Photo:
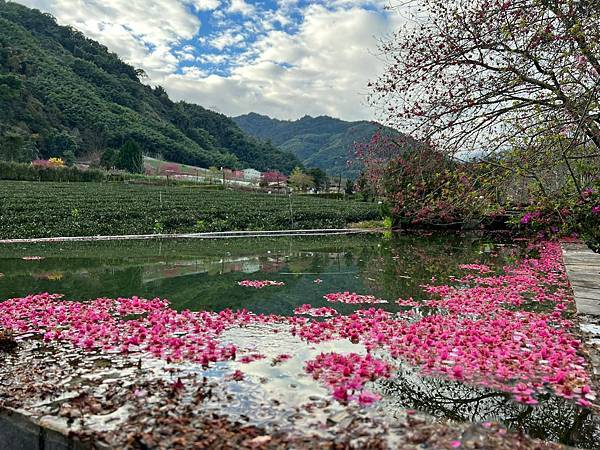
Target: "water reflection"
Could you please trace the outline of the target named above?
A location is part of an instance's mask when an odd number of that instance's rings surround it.
[[[550,394],[539,396],[540,404],[536,406],[520,404],[511,400],[510,395],[504,393],[466,385],[458,382],[431,377],[420,376],[413,368],[401,367],[394,379],[380,381],[379,385],[384,396],[384,407],[389,410],[400,408],[416,409],[430,414],[436,417],[449,419],[461,422],[466,421],[476,422],[499,421],[512,430],[525,432],[535,438],[560,442],[569,445],[575,445],[586,448],[597,448],[600,441],[600,426],[597,419],[592,416],[590,410],[579,407],[572,403]]]
[[[131,296],[160,297],[169,299],[175,309],[202,309],[247,308],[256,312],[290,314],[295,307],[307,302],[319,307],[327,304],[321,297],[326,293],[346,290],[371,294],[390,300],[389,309],[395,310],[394,300],[400,297],[423,298],[421,284],[457,273],[459,264],[475,260],[491,264],[506,263],[515,247],[497,247],[491,239],[473,236],[447,235],[415,236],[398,235],[386,240],[379,235],[304,237],[293,237],[200,241],[196,240],[131,242],[69,243],[3,247],[0,251],[0,298],[21,296],[34,292],[61,292],[68,298],[80,300],[99,297]],[[237,286],[237,282],[246,279],[270,279],[286,282],[286,287],[255,290]],[[46,257],[38,261],[20,259],[32,255]],[[354,308],[341,306],[341,312],[351,312]],[[316,278],[322,279],[324,283],[314,284]]]

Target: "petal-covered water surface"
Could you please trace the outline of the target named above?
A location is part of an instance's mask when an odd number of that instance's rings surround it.
[[[268,398],[290,409],[309,404],[315,395],[326,396],[339,405],[376,406],[393,416],[398,409],[417,409],[431,415],[463,421],[501,420],[508,426],[542,438],[583,445],[599,437],[599,426],[587,407],[597,400],[573,322],[573,300],[557,243],[550,242],[516,245],[487,237],[456,235],[394,236],[365,235],[311,239],[287,238],[211,242],[177,241],[126,244],[134,248],[87,244],[12,248],[0,258],[0,299],[0,327],[18,334],[33,333],[50,342],[59,341],[95,353],[139,355],[172,363],[195,363],[200,371],[218,371],[224,379],[251,384],[257,398]],[[34,253],[44,259],[21,259]]]

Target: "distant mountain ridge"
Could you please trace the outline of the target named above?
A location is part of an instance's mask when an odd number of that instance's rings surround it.
[[[141,82],[145,74],[120,60],[118,56],[72,27],[58,25],[51,15],[14,3],[0,0],[0,158],[26,162],[39,157],[47,158],[66,154],[80,156],[101,152],[108,148],[119,148],[129,139],[135,141],[148,156],[159,156],[170,161],[204,167],[221,166],[232,168],[252,167],[261,171],[276,170],[288,173],[301,162],[294,156],[246,134],[228,117],[194,104],[172,101],[162,87],[153,88]]]
[[[397,131],[384,127],[372,122],[364,121],[350,122],[327,116],[320,116],[316,117],[306,116],[293,121],[274,119],[267,116],[255,113],[250,113],[232,118],[242,130],[258,138],[270,141],[274,145],[284,151],[293,153],[307,167],[316,167],[324,170],[331,175],[340,175],[352,178],[357,177],[360,172],[361,166],[354,156],[354,149],[355,143],[368,141],[378,129],[382,129],[386,133],[401,135]]]

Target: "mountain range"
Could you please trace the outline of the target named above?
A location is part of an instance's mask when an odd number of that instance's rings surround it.
[[[234,168],[252,167],[259,170],[278,170],[287,173],[301,164],[297,157],[266,142],[248,135],[226,116],[190,103],[172,101],[161,86],[152,87],[144,83],[145,73],[125,63],[116,55],[97,42],[87,38],[73,27],[59,26],[51,15],[10,2],[0,0],[0,159],[23,161],[72,154],[76,157],[100,153],[109,148],[119,148],[128,140],[134,140],[148,156],[158,156],[171,161],[204,167],[219,166]]]
[[[292,153],[307,167],[321,168],[331,175],[341,175],[347,177],[354,178],[360,173],[361,165],[355,157],[355,145],[369,140],[377,130],[390,135],[398,135],[397,131],[384,127],[374,122],[364,121],[349,122],[327,116],[312,117],[308,115],[293,121],[275,119],[255,113],[250,113],[232,118],[240,128],[251,135],[261,139],[267,140],[283,151]]]

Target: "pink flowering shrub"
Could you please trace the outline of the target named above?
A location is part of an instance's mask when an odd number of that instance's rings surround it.
[[[337,302],[349,304],[374,304],[389,303],[385,300],[379,299],[371,295],[360,295],[355,293],[351,293],[347,291],[342,293],[341,292],[335,293],[326,294],[324,297],[327,301],[332,302]]]
[[[268,280],[245,280],[238,282],[238,286],[239,285],[243,287],[250,287],[258,289],[261,289],[268,286],[282,286],[286,284],[284,282],[280,282]]]

